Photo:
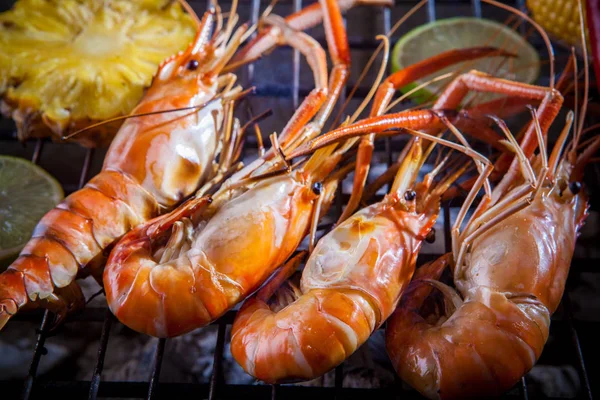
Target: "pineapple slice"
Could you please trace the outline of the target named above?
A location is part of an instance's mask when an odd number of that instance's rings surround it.
[[[139,101],[162,60],[186,47],[195,35],[195,22],[175,0],[18,0],[12,9],[0,14],[0,107],[3,113],[16,121],[19,139],[50,136],[59,140],[68,133],[95,122],[128,114]],[[116,132],[119,122],[101,126],[72,138],[85,146],[94,147],[107,145]]]

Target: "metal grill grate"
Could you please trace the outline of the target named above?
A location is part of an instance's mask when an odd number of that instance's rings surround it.
[[[102,322],[101,334],[97,354],[97,361],[90,381],[55,381],[37,378],[39,362],[46,353],[45,342],[52,334],[49,330],[53,317],[49,312],[33,312],[17,316],[16,320],[41,320],[28,374],[23,382],[0,381],[0,397],[27,399],[52,396],[62,396],[95,399],[99,397],[167,398],[250,399],[304,399],[308,397],[315,399],[355,399],[369,397],[381,399],[406,398],[420,398],[415,392],[403,390],[399,381],[391,387],[367,389],[343,388],[344,364],[335,369],[335,387],[315,387],[267,385],[232,385],[224,383],[222,366],[227,325],[232,324],[235,312],[231,311],[214,323],[218,326],[212,374],[207,384],[161,383],[160,376],[166,340],[158,340],[151,375],[147,382],[111,382],[102,380],[105,356],[110,342],[111,325],[118,323],[108,309],[89,308],[81,314],[70,319],[88,324],[95,329],[99,325],[92,322]],[[566,351],[573,355],[572,362],[577,369],[581,380],[580,398],[592,399],[592,393],[578,333],[580,325],[574,319],[569,294],[567,289],[562,304],[567,318],[553,321],[551,332],[567,332],[560,337],[570,337],[570,343],[562,343]],[[249,104],[264,98],[291,97],[294,109],[298,105],[300,97],[307,94],[311,87],[302,88],[300,82],[300,55],[294,50],[292,60],[292,81],[288,86],[255,81],[254,65],[246,67],[245,86],[257,85],[256,97]],[[85,155],[80,171],[78,188],[82,187],[89,177],[94,151],[81,149]],[[373,39],[353,36],[350,31],[350,42],[352,49],[374,50],[377,44]],[[386,138],[384,146],[378,146],[377,151],[383,153],[388,166],[392,163],[394,150],[398,150],[396,142]],[[387,33],[391,27],[392,9],[380,9],[381,25],[378,29],[380,33]],[[595,271],[594,259],[575,259],[571,270]],[[447,249],[449,251],[450,207],[447,202],[443,207],[443,222]],[[506,396],[529,399],[527,380],[524,376],[517,389]],[[38,140],[27,145],[34,144],[32,161],[38,163],[44,151],[46,141]],[[256,22],[262,7],[261,0],[251,0],[251,21]],[[436,19],[436,1],[430,0],[426,12],[429,20]],[[480,0],[471,0],[472,14],[481,18],[482,8]],[[440,255],[434,254],[425,254],[419,257],[420,264]],[[303,6],[301,0],[292,0],[294,12]],[[191,2],[195,9],[200,13],[206,4]],[[356,93],[356,97],[364,97],[369,88],[362,88]],[[437,1],[442,4],[464,3],[468,5],[469,1]],[[397,5],[409,5],[414,1],[396,0]],[[338,216],[342,207],[342,201],[336,201]],[[524,0],[515,3],[523,9]],[[0,132],[0,140],[9,136]],[[339,104],[345,101],[344,93]],[[248,104],[248,113],[253,112]],[[600,176],[596,167],[596,178]]]

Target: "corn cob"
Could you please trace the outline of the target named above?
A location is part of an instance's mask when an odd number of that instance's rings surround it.
[[[581,34],[578,10],[578,0],[527,0],[527,6],[534,20],[556,39],[560,40],[567,44],[579,47],[581,46]],[[584,22],[585,20],[585,0],[581,0],[584,11]],[[587,23],[586,26],[586,39],[589,43],[587,36]]]

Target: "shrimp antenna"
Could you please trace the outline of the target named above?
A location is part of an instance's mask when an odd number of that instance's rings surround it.
[[[166,110],[161,110],[143,113],[120,116],[112,118],[96,123],[90,125],[61,138],[63,140],[67,140],[81,133],[99,126],[121,120],[152,115],[174,112],[181,111],[198,109],[203,108],[218,99],[217,96],[209,101],[200,105],[178,108]]]
[[[216,0],[210,0],[211,7],[215,10],[216,20],[216,25],[215,30],[213,35],[213,39],[214,41],[218,37],[221,32],[223,27],[223,23],[224,13],[223,13],[221,8]]]
[[[273,115],[273,111],[272,109],[268,109],[264,111],[257,115],[252,117],[248,122],[242,126],[241,131],[243,132],[251,126],[255,125],[259,123],[265,119]]]
[[[589,64],[587,50],[587,45],[585,37],[585,25],[583,19],[583,9],[581,0],[578,0],[579,21],[580,27],[584,68],[584,88],[583,101],[580,108],[580,113],[575,132],[573,142],[573,148],[576,148],[582,132],[586,114],[589,96]],[[576,97],[575,102],[579,101]]]
[[[275,132],[270,135],[271,144],[272,142],[272,147],[276,152],[279,157],[284,164],[288,172],[291,171],[291,165],[289,161],[285,157],[285,155],[279,143],[277,136]]]
[[[381,82],[385,73],[388,62],[389,54],[389,39],[384,35],[379,35],[375,38],[382,41],[385,48],[383,59],[377,76],[369,92],[351,117],[346,119],[343,125],[348,125],[356,120],[375,94],[375,93]],[[355,145],[357,139],[350,139],[343,145],[338,148],[337,153],[343,154]]]
[[[362,71],[361,74],[346,99],[335,118],[332,126],[337,126],[337,125],[342,117],[344,110],[346,109],[361,83],[370,69],[376,58],[383,49],[386,43],[382,41],[372,55]],[[414,6],[399,20],[394,25],[385,35],[389,39],[400,26],[428,2],[428,0],[422,0]]]
[[[576,162],[576,152],[580,146],[579,143],[581,136],[593,129],[594,127],[584,130],[583,126],[587,109],[589,94],[589,69],[587,49],[587,45],[585,35],[585,26],[583,20],[583,11],[581,1],[578,0],[579,24],[580,22],[582,50],[584,62],[584,68],[583,72],[584,76],[584,97],[581,106],[579,106],[578,83],[577,63],[574,59],[574,79],[575,113],[575,125],[573,138],[567,147],[567,149],[564,156],[570,158],[572,162]],[[575,59],[575,49],[572,47],[572,55]]]
[[[222,94],[219,94],[206,102],[199,105],[163,110],[159,110],[150,112],[120,116],[112,118],[92,124],[66,136],[61,137],[63,141],[71,138],[74,136],[91,129],[113,122],[126,119],[160,114],[181,111],[191,110],[204,108],[213,102],[223,97]],[[237,93],[228,99],[231,101],[237,101],[251,94],[255,94],[256,87],[253,86],[241,92]]]
[[[379,35],[375,38],[381,41],[385,49],[383,59],[377,76],[369,92],[363,101],[351,117],[349,123],[354,122],[362,112],[374,95],[379,85],[380,85],[387,68],[389,57],[389,48],[390,46],[388,37],[384,35]]]
[[[197,27],[200,27],[201,23],[200,19],[196,13],[186,0],[177,0],[178,2],[187,13],[193,18],[195,22]]]
[[[573,139],[569,142],[567,154],[571,152],[577,147],[574,142],[575,142],[575,138],[577,134],[577,130],[580,112],[579,114],[579,79],[577,59],[575,58],[573,69],[573,80],[572,85],[574,93],[574,106],[575,132],[573,136]],[[575,51],[574,47],[571,48],[573,57],[575,57]]]
[[[455,72],[448,72],[448,73],[435,77],[415,87],[392,102],[385,110],[385,112],[388,112],[400,103],[418,91],[428,86],[433,83],[446,79],[450,78],[456,74]]]
[[[230,32],[231,31],[232,31],[234,26],[237,22],[237,12],[238,0],[233,0],[231,4],[231,5],[227,22],[226,31]]]
[[[541,26],[525,13],[515,8],[499,2],[494,0],[482,0],[485,2],[513,13],[519,16],[528,22],[538,31],[546,45],[548,51],[550,68],[549,87],[554,90],[555,84],[555,59],[554,50],[549,38],[547,34]]]
[[[572,144],[572,152],[574,153],[577,149],[579,140],[582,134],[588,102],[589,88],[589,69],[587,49],[587,44],[585,36],[585,27],[583,19],[583,10],[581,0],[578,0],[579,19],[582,45],[582,50],[584,62],[584,97],[578,121]],[[600,137],[596,136],[589,145],[575,161],[575,168],[572,173],[572,177],[579,179],[582,175],[583,169],[592,159],[593,154],[600,148]],[[574,159],[576,154],[572,155]],[[578,101],[577,96],[575,101]]]
[[[260,19],[263,19],[270,15],[272,11],[278,2],[280,0],[272,0],[268,6],[265,9],[261,15]]]

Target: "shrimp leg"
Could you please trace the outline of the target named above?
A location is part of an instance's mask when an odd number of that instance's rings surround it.
[[[279,40],[279,44],[287,43],[298,50],[306,57],[309,64],[315,73],[315,87],[304,100],[281,132],[279,140],[284,146],[289,135],[293,135],[302,127],[311,120],[321,107],[325,101],[328,93],[327,84],[327,65],[325,53],[315,39],[301,32],[293,31],[285,22],[283,18],[273,15],[265,17],[265,21],[278,29],[271,31],[278,34]]]
[[[527,206],[537,194],[541,188],[548,171],[548,161],[546,157],[546,147],[543,139],[540,125],[536,113],[532,110],[533,125],[537,134],[541,157],[541,167],[536,178],[532,166],[503,121],[495,118],[495,121],[505,133],[510,142],[514,144],[516,152],[516,158],[519,162],[521,173],[525,180],[523,184],[514,188],[508,196],[498,202],[494,197],[487,198],[491,201],[484,201],[481,206],[476,210],[475,215],[482,214],[477,218],[470,219],[463,235],[459,238],[459,230],[468,209],[471,205],[473,200],[464,203],[460,210],[459,215],[452,229],[453,252],[456,256],[455,262],[454,281],[460,283],[464,257],[470,244],[476,239],[509,216],[514,214]],[[569,117],[566,125],[572,124]],[[502,184],[496,188],[503,190]],[[526,136],[522,142],[526,142]]]
[[[436,72],[453,64],[469,60],[473,60],[494,55],[512,56],[511,54],[492,47],[478,47],[466,49],[451,50],[412,65],[390,75],[378,88],[370,114],[370,118],[384,114],[394,95],[399,88],[403,87],[409,83]],[[342,214],[338,219],[338,223],[344,220],[355,211],[359,203],[368,174],[373,151],[375,134],[371,133],[361,139],[357,156],[357,165],[355,171],[353,189],[349,200]],[[494,136],[488,136],[487,140],[493,143]],[[432,109],[442,109],[437,104]]]
[[[323,80],[318,81],[317,86],[302,103],[280,134],[279,140],[282,148],[287,149],[292,144],[297,132],[301,129],[306,127],[305,137],[312,138],[321,131],[335,104],[349,76],[350,64],[350,53],[348,45],[346,32],[344,28],[340,10],[336,0],[320,0],[320,5],[325,14],[324,25],[329,51],[333,64],[330,80],[327,88]],[[281,21],[277,26],[281,28],[285,26],[288,31],[292,28]],[[313,117],[318,110],[318,113],[312,122],[306,126]],[[315,99],[311,98],[312,93],[318,90],[318,94],[313,95]],[[274,35],[271,30],[269,35]]]
[[[315,80],[316,86],[300,105],[282,131],[278,138],[280,149],[286,152],[295,148],[300,144],[320,133],[348,79],[350,67],[350,53],[346,33],[340,11],[336,0],[320,0],[319,4],[315,4],[309,7],[321,7],[325,16],[324,25],[329,50],[334,66],[328,86],[327,83],[326,70],[327,64],[325,58],[320,56],[316,59],[310,50],[316,48],[314,39],[303,33],[297,31],[282,18],[268,15],[265,19],[273,24],[267,36],[271,41],[276,39],[280,42],[286,39],[288,43],[297,42],[297,37],[303,37],[306,44],[310,42],[310,47],[305,49],[305,54],[310,65],[315,72]],[[255,174],[264,171],[263,165],[270,166],[269,164],[277,155],[273,146],[262,157],[258,159],[247,169]],[[324,52],[319,45],[320,53]],[[248,51],[253,49],[251,44]],[[322,73],[324,67],[326,74]]]
[[[439,97],[433,109],[446,110],[454,110],[471,90],[505,94],[509,96],[541,101],[538,112],[541,128],[544,135],[556,116],[563,102],[563,97],[559,92],[553,89],[495,78],[477,71],[472,71],[456,78]],[[365,180],[368,169],[365,165],[370,161],[372,135],[380,133],[388,129],[407,127],[413,129],[441,128],[439,119],[426,110],[419,111],[408,111],[377,117],[371,117],[353,125],[337,129],[314,140],[305,146],[288,155],[289,157],[301,155],[305,151],[311,151],[343,138],[367,134],[371,135],[364,141],[362,153],[359,158],[360,164],[356,166],[359,174],[357,179]],[[528,152],[533,144],[535,127],[530,125],[525,135],[528,139],[523,145],[524,152]],[[349,204],[354,207],[358,204],[361,194],[361,185],[355,185],[353,191],[353,198]],[[380,98],[385,99],[383,93]],[[515,177],[511,169],[511,176]]]
[[[296,31],[303,31],[323,22],[327,23],[327,19],[331,12],[331,6],[335,3],[340,12],[344,12],[356,6],[377,6],[388,7],[393,5],[393,0],[334,0],[326,10],[322,6],[322,1],[310,5],[295,13],[290,15],[285,18],[285,23]],[[249,43],[236,54],[232,61],[232,65],[228,68],[232,70],[254,61],[275,47],[277,43],[277,35],[273,35],[272,28],[268,28],[261,32]]]

